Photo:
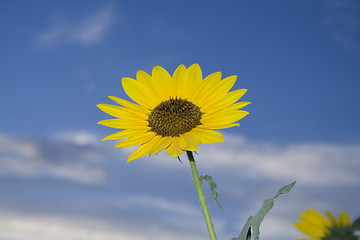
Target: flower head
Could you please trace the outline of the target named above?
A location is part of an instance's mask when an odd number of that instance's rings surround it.
[[[315,210],[311,209],[307,209],[304,213],[300,213],[299,216],[301,220],[300,222],[295,222],[295,226],[301,231],[311,238],[300,238],[296,240],[350,240],[357,239],[353,234],[351,227],[351,220],[346,212],[341,212],[338,219],[335,218],[333,214],[329,211],[326,212],[328,216],[325,216],[319,212]]]
[[[202,72],[198,63],[186,68],[183,64],[177,68],[172,76],[163,68],[159,66],[153,67],[152,76],[141,70],[136,73],[136,80],[126,77],[122,79],[122,84],[126,93],[135,103],[117,97],[109,96],[112,100],[121,105],[97,104],[98,108],[116,118],[101,121],[97,124],[123,130],[106,137],[102,140],[124,139],[115,145],[115,147],[127,147],[141,145],[129,156],[128,161],[148,155],[153,155],[165,149],[168,155],[177,157],[186,151],[195,151],[200,143],[210,144],[224,141],[223,135],[212,129],[222,129],[240,125],[236,122],[249,113],[240,109],[251,102],[236,102],[246,93],[247,89],[241,89],[229,92],[236,80],[237,76],[231,76],[221,80],[221,72],[216,72],[203,79]]]

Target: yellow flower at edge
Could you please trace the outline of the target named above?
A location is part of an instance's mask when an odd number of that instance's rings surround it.
[[[200,143],[210,144],[224,141],[223,135],[212,129],[222,129],[240,125],[236,122],[246,116],[248,112],[240,110],[251,102],[236,102],[246,93],[247,89],[241,89],[229,92],[236,80],[237,76],[231,76],[223,79],[220,72],[213,73],[203,79],[201,68],[197,63],[187,68],[183,64],[177,68],[172,76],[163,68],[159,66],[155,66],[152,71],[152,76],[143,71],[139,70],[136,75],[136,79],[122,77],[122,84],[125,92],[135,103],[116,97],[110,96],[108,97],[120,105],[98,104],[98,108],[116,118],[100,121],[98,124],[122,130],[106,137],[102,140],[124,139],[115,145],[115,147],[127,147],[141,145],[128,157],[128,162],[146,155],[153,155],[165,149],[167,154],[174,157],[178,157],[186,151],[195,151]]]
[[[295,226],[301,231],[311,238],[299,238],[295,240],[309,240],[332,239],[339,239],[337,238],[331,238],[334,232],[344,235],[341,233],[348,234],[348,230],[351,225],[351,220],[346,212],[341,212],[338,219],[335,218],[333,214],[329,211],[327,211],[327,216],[325,216],[319,212],[315,210],[311,209],[307,209],[304,213],[300,213],[299,216],[301,220],[300,222],[295,222]]]

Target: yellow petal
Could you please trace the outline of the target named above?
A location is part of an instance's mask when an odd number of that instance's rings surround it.
[[[167,100],[171,97],[175,97],[174,94],[175,96],[174,90],[175,92],[175,86],[171,77],[169,73],[163,68],[159,66],[155,66],[152,71],[152,79],[154,87],[156,87],[156,91],[158,92],[159,96],[158,96],[161,101],[163,101]]]
[[[241,102],[234,104],[233,103],[234,109],[240,109],[252,103],[250,102],[244,101],[246,102]]]
[[[214,108],[216,109],[211,108],[211,110],[206,112],[206,114],[207,114],[211,115],[209,114],[217,113],[221,111],[222,111],[226,112],[224,111],[238,110],[250,104],[252,103],[250,102],[239,102],[234,104],[223,106],[218,107],[220,108]]]
[[[128,129],[112,134],[103,138],[102,141],[109,140],[121,139],[126,138],[132,137],[143,134],[144,133],[150,130],[150,127],[141,127],[143,128]]]
[[[175,97],[184,98],[184,94],[186,89],[185,75],[187,71],[186,67],[182,64],[174,71],[173,76],[173,80],[175,87],[176,85],[175,92]]]
[[[240,126],[240,124],[238,123],[225,124],[217,123],[211,123],[213,124],[199,125],[198,128],[207,129],[223,129],[232,127],[236,126]]]
[[[202,72],[200,66],[197,64],[193,64],[188,68],[184,77],[184,81],[182,91],[182,97],[183,97],[191,101],[191,97],[196,90],[198,89],[202,82]]]
[[[110,115],[118,118],[127,119],[131,119],[136,121],[143,120],[147,120],[148,118],[149,117],[145,114],[139,114],[135,112],[132,112],[127,109],[123,107],[107,104],[98,104],[97,107],[104,112]]]
[[[198,135],[201,139],[201,143],[209,144],[214,143],[220,142],[224,142],[224,137],[221,133],[208,129],[194,128],[196,129],[192,129],[191,133],[192,132],[196,135]]]
[[[222,100],[224,96],[225,96],[235,83],[236,82],[237,76],[231,76],[222,80],[218,83],[214,92],[200,103],[200,104],[202,108],[206,108],[209,106],[213,106],[215,102],[216,103]]]
[[[103,120],[98,122],[97,124],[103,125],[109,127],[120,129],[135,128],[140,128],[148,126],[148,121],[131,121],[120,119],[106,119],[108,120]]]
[[[200,136],[196,135],[193,131],[186,133],[180,136],[180,147],[182,150],[189,151],[196,151],[196,150],[199,145],[201,141],[201,140]]]
[[[351,221],[350,218],[346,212],[341,212],[339,218],[341,227],[342,226],[349,226],[351,225]]]
[[[247,91],[246,89],[239,89],[228,93],[220,100],[212,105],[209,105],[205,107],[201,107],[201,111],[204,113],[209,112],[213,112],[217,110],[221,109],[227,106],[229,106],[239,100]]]
[[[139,113],[140,115],[144,114],[146,115],[150,113],[150,111],[144,107],[128,101],[117,97],[111,96],[109,96],[109,98],[133,112]]]
[[[135,146],[146,143],[147,142],[153,138],[157,134],[154,132],[145,132],[143,134],[128,138],[116,144],[115,147],[126,147]]]
[[[221,72],[215,72],[206,77],[201,83],[198,90],[197,89],[191,97],[191,101],[196,105],[200,107],[202,107],[202,102],[203,102],[216,91],[217,87],[220,82],[221,78]]]
[[[185,151],[180,148],[180,138],[178,137],[172,137],[171,142],[171,143],[166,149],[166,153],[171,156],[176,158],[177,157],[183,154],[184,152]]]
[[[316,219],[321,222],[321,223],[323,227],[323,229],[326,229],[327,226],[331,226],[331,224],[330,222],[324,215],[317,211],[313,209],[306,209],[306,210],[305,214],[311,218],[314,219]]]
[[[235,122],[247,115],[249,114],[247,111],[241,110],[224,109],[221,111],[219,111],[211,113],[206,113],[202,116],[201,123],[202,121],[205,125],[205,122],[211,122],[224,121],[230,123]]]
[[[320,238],[324,236],[324,234],[321,229],[319,229],[310,224],[306,222],[295,222],[295,225],[299,230],[308,235],[315,238]]]
[[[150,150],[149,149],[149,154],[153,155],[161,151],[169,146],[170,143],[171,145],[171,138],[169,137],[163,137],[159,135],[158,135],[154,137],[154,143]]]
[[[144,87],[144,85],[140,83],[140,82],[130,78],[125,77],[123,78],[122,79],[122,83],[124,90],[129,97],[134,101],[142,106],[143,106],[149,109],[153,109],[156,105],[156,102],[151,99],[152,94],[151,93],[148,89]]]
[[[161,101],[161,100],[159,97],[158,89],[154,83],[151,76],[147,73],[141,70],[139,70],[136,75],[136,79],[141,83],[142,83],[149,93],[149,97],[155,102],[157,106]]]
[[[133,152],[132,153],[128,158],[127,162],[129,162],[133,160],[137,159],[149,154],[149,152],[152,147],[154,143],[157,139],[153,138],[153,139],[145,143],[140,146]]]
[[[241,119],[247,115],[250,114],[246,111],[241,110],[237,110],[235,111],[231,111],[224,115],[215,113],[211,115],[208,117],[206,113],[202,119],[201,118],[201,123],[206,126],[223,125],[230,124],[235,122]]]
[[[340,222],[335,218],[331,212],[327,210],[326,212],[329,217],[334,225],[340,226]]]
[[[326,228],[326,227],[320,219],[312,215],[306,214],[307,213],[302,213],[298,215],[303,222],[307,222],[321,229]]]

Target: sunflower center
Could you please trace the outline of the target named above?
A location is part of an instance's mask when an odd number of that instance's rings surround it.
[[[199,107],[187,100],[179,98],[169,98],[171,99],[162,102],[157,106],[153,109],[149,116],[148,121],[152,131],[163,137],[167,137],[168,136],[173,137],[178,136],[185,133],[190,131],[197,126],[201,124],[200,122],[202,114]]]

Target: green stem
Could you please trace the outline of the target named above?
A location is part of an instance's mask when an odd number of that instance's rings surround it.
[[[191,151],[187,151],[187,155],[189,159],[190,164],[195,185],[198,195],[200,203],[203,213],[208,231],[210,239],[213,240],[217,240],[215,232],[212,221],[210,215],[205,199],[202,189],[202,185],[199,178],[195,162],[193,155]]]

